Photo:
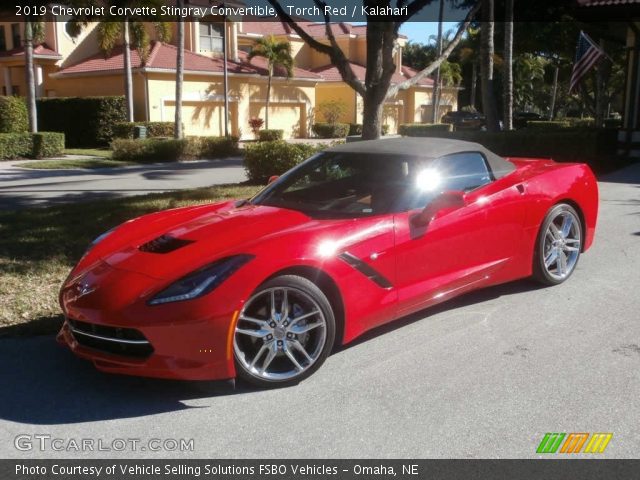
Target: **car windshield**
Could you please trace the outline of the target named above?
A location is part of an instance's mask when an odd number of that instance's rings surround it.
[[[445,189],[468,190],[488,181],[488,173],[484,165],[484,160],[480,157],[484,170],[470,180],[449,167],[458,164],[444,157],[435,160],[428,158],[382,155],[347,152],[322,152],[288,172],[251,199],[252,204],[278,207],[297,210],[315,218],[351,218],[384,214],[424,207],[436,195]],[[463,165],[470,165],[467,160]]]

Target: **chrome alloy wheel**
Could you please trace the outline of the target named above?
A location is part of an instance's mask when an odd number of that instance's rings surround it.
[[[325,345],[327,332],[327,325],[325,317],[318,303],[308,294],[299,289],[288,287],[274,287],[259,291],[247,301],[238,318],[234,338],[234,347],[236,358],[243,368],[251,375],[259,379],[270,381],[280,381],[292,379],[302,374],[312,366],[321,354]]]
[[[551,220],[545,233],[543,252],[544,266],[548,274],[553,278],[557,280],[562,280],[569,276],[573,270],[580,254],[581,246],[581,232],[580,221],[572,211],[566,210],[560,210]]]

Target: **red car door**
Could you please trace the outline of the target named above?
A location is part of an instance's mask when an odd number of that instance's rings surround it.
[[[417,207],[395,215],[394,222],[396,262],[396,285],[398,293],[398,315],[402,316],[480,286],[508,280],[517,276],[514,272],[522,269],[519,246],[523,241],[524,197],[517,172],[494,181],[486,162],[480,153],[471,152],[453,155],[437,160],[436,168],[442,171],[442,190],[467,191],[464,197],[464,206],[443,210],[425,227],[417,227],[411,219],[423,210]]]

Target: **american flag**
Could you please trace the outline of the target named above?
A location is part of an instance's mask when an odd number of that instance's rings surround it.
[[[588,35],[581,31],[579,37],[575,60],[570,81],[569,94],[575,89],[582,78],[601,58],[606,56],[605,52],[596,44],[593,41]]]

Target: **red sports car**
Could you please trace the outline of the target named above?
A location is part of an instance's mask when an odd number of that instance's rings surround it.
[[[597,182],[587,165],[540,159],[503,159],[477,144],[451,140],[402,138],[349,143],[328,149],[287,172],[250,199],[172,209],[132,219],[95,240],[62,287],[59,301],[67,319],[57,339],[106,372],[179,379],[226,379],[238,377],[263,387],[298,383],[319,368],[334,346],[349,343],[363,332],[474,289],[531,276],[548,285],[560,284],[573,273],[581,253],[592,245],[598,208]]]

